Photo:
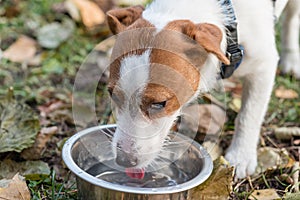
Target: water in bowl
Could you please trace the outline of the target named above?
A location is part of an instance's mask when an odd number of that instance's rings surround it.
[[[192,179],[174,163],[168,165],[155,171],[148,171],[148,173],[146,169],[145,175],[143,179],[134,179],[127,176],[125,172],[114,169],[110,167],[107,164],[99,163],[86,170],[88,171],[86,172],[93,176],[108,182],[116,184],[134,187],[147,188],[171,187],[172,187]],[[111,161],[107,163],[112,163]]]

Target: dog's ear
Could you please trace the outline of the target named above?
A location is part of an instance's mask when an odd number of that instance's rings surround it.
[[[221,50],[220,47],[222,39],[222,33],[220,29],[216,26],[212,24],[206,23],[195,24],[192,22],[188,20],[177,20],[170,24],[170,28],[181,32],[195,40],[204,48],[207,52],[215,54],[220,61],[227,65],[231,64],[229,60],[226,56]]]
[[[196,41],[202,45],[206,50],[208,52],[212,53],[216,55],[220,61],[227,65],[231,64],[229,60],[226,56],[221,50],[220,47],[222,39],[222,33],[220,29],[216,26],[212,24],[204,23],[201,24],[197,24],[194,33],[194,35],[192,35]]]
[[[127,27],[132,24],[138,19],[139,19],[144,9],[144,7],[139,5],[140,6],[134,6],[126,8],[117,9],[111,10],[106,13],[107,15],[107,20],[109,27],[113,34],[117,34],[122,31]]]

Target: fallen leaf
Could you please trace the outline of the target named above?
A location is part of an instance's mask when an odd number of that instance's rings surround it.
[[[21,10],[20,7],[20,0],[10,0],[8,6],[5,7],[5,11],[3,15],[8,18],[12,18],[17,16],[19,15]]]
[[[35,140],[37,134],[40,128],[38,116],[29,106],[24,103],[19,102],[13,99],[13,91],[11,90],[7,93],[7,97],[0,99],[0,152],[6,152],[13,151],[20,152],[24,149],[32,146]]]
[[[229,163],[222,157],[220,157],[220,158],[214,161],[214,167],[213,171],[211,175],[205,182],[194,188],[189,191],[189,195],[190,199],[194,199],[196,200],[200,199],[211,200],[227,200],[230,196],[231,191],[232,193],[232,186],[233,180],[234,168],[229,166]]]
[[[76,5],[77,8],[79,9],[82,21],[85,26],[89,28],[102,24],[105,22],[105,14],[98,5],[94,2],[87,0],[68,0],[71,2]]]
[[[276,138],[282,140],[289,140],[293,137],[300,136],[300,127],[279,127],[274,130]]]
[[[74,122],[72,112],[70,108],[63,108],[65,109],[56,110],[48,115],[51,120],[56,121],[63,121],[69,124],[74,124]]]
[[[41,52],[40,54],[36,54],[33,58],[28,61],[28,65],[31,66],[39,66],[41,63],[43,59],[43,55]]]
[[[71,0],[68,0],[64,2],[64,6],[67,11],[72,18],[73,19],[78,22],[81,21],[81,18],[79,10],[77,7]]]
[[[16,173],[19,173],[27,179],[30,180],[39,180],[48,176],[49,176],[50,172],[50,168],[49,168],[48,164],[42,161],[30,161],[18,162],[8,159],[4,159],[6,160],[0,161],[0,179],[3,178],[9,179],[13,177]]]
[[[251,194],[249,198],[251,200],[270,200],[281,199],[279,195],[277,193],[275,189],[265,189],[261,190],[254,190]]]
[[[282,174],[278,177],[282,182],[285,182],[289,184],[293,184],[294,182],[293,178],[288,174],[284,173]]]
[[[53,135],[57,133],[58,129],[58,127],[57,126],[54,126],[50,127],[46,127],[42,128],[40,132],[37,136],[37,137],[33,146],[29,148],[22,151],[21,153],[21,157],[27,160],[36,160],[41,158],[43,150],[47,147],[46,146],[47,142],[50,140]]]
[[[105,12],[106,12],[112,9],[115,5],[115,0],[91,0],[94,2]]]
[[[51,101],[43,105],[39,106],[38,107],[39,112],[40,110],[40,115],[43,117],[47,117],[50,113],[54,111],[62,108],[66,106],[65,105],[62,101],[58,100],[54,100],[52,101]]]
[[[37,34],[38,42],[42,47],[50,49],[54,49],[58,47],[61,43],[67,40],[72,34],[75,28],[75,25],[73,21],[69,19],[65,18],[62,22],[63,23],[54,22],[46,25],[37,30]]]
[[[29,62],[34,56],[37,50],[36,45],[36,41],[24,35],[22,35],[18,40],[13,43],[10,47],[3,52],[3,58],[5,58],[13,62],[21,62],[19,63],[25,62]]]
[[[298,146],[299,144],[300,146],[300,139],[296,139],[298,140],[295,140],[294,139],[293,144]]]
[[[5,180],[0,180],[0,199],[7,200],[30,200],[31,198],[30,192],[23,177],[21,176],[17,173],[11,180],[3,179]]]
[[[207,140],[202,143],[202,146],[206,149],[210,156],[211,156],[212,160],[216,160],[218,158],[222,155],[223,155],[223,150],[221,146],[218,142]]]
[[[256,174],[261,173],[266,171],[269,169],[275,169],[279,168],[292,167],[294,162],[294,161],[289,155],[286,149],[280,149],[269,147],[263,147],[258,149],[258,165],[256,169]]]
[[[277,98],[288,99],[295,99],[299,97],[298,93],[295,91],[291,89],[287,89],[281,86],[280,88],[279,86],[279,88],[275,90],[275,95]]]
[[[241,108],[242,102],[240,98],[233,98],[229,104],[229,109],[230,107],[233,111],[238,112],[239,112],[240,108]]]
[[[297,193],[287,193],[284,198],[286,200],[299,200],[300,198],[300,193],[299,192]]]

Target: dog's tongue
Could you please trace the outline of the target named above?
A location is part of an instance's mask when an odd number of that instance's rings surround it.
[[[141,169],[137,168],[126,168],[125,171],[127,176],[131,177],[129,178],[138,179],[143,179],[145,174],[145,171],[142,167]]]

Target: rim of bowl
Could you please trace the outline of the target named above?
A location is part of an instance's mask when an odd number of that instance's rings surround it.
[[[200,173],[189,181],[173,186],[162,187],[154,188],[143,188],[127,186],[116,184],[99,179],[89,174],[82,169],[76,164],[72,158],[72,154],[71,153],[73,145],[82,137],[95,131],[107,128],[112,128],[117,126],[114,123],[109,125],[103,125],[97,126],[82,130],[75,134],[66,141],[63,147],[62,152],[62,157],[64,162],[71,171],[78,177],[94,185],[111,190],[122,192],[140,194],[164,194],[177,193],[188,190],[197,186],[204,182],[211,175],[213,168],[213,163],[211,158],[207,151],[200,144],[185,136],[179,133],[179,137],[190,141],[192,145],[199,149],[203,156],[203,167]]]

